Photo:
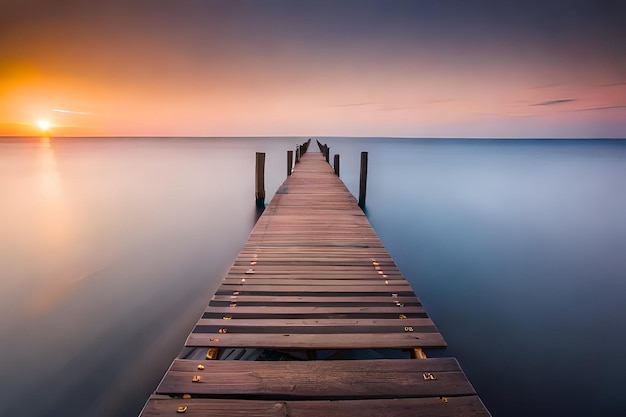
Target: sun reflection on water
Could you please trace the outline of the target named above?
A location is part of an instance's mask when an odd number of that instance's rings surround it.
[[[72,225],[69,205],[64,191],[62,178],[58,166],[53,143],[49,136],[40,138],[37,149],[38,165],[38,180],[39,192],[36,199],[37,205],[34,212],[38,218],[32,220],[38,225],[39,234],[39,255],[36,261],[47,268],[48,272],[38,276],[35,283],[37,288],[31,292],[25,304],[25,313],[33,319],[45,313],[66,296],[71,287],[70,283],[71,279],[66,277],[72,273],[64,268],[60,271],[57,265],[68,265],[70,253],[68,248],[72,243]]]

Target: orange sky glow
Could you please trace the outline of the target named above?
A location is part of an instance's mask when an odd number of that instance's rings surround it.
[[[563,1],[529,2],[499,9],[464,6],[460,1],[428,2],[304,2],[295,7],[286,2],[233,2],[160,1],[63,2],[61,7],[41,0],[3,0],[5,14],[0,20],[0,135],[38,135],[37,120],[49,120],[54,136],[393,136],[422,137],[626,137],[626,31],[621,24],[625,7],[595,10],[591,3],[565,10]]]

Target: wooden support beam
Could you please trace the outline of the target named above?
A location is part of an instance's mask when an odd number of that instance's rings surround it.
[[[294,151],[291,150],[287,151],[287,176],[289,176],[292,174],[293,160],[293,152]]]
[[[264,181],[265,159],[265,153],[256,152],[256,157],[255,180],[255,191],[256,207],[259,209],[263,209],[265,206],[265,185]]]
[[[412,353],[411,355],[413,359],[427,359],[427,357],[422,348],[413,348]]]
[[[361,209],[364,209],[365,205],[366,194],[367,184],[368,158],[368,152],[361,152],[360,176],[359,197],[358,204]]]

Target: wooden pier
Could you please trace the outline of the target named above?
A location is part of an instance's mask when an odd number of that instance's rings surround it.
[[[296,166],[263,213],[221,285],[187,340],[183,351],[174,361],[141,413],[141,417],[186,415],[231,417],[256,416],[325,417],[342,416],[490,416],[454,358],[426,358],[423,348],[445,348],[446,343],[367,220],[355,199],[336,175],[323,154],[309,152],[298,156]]]

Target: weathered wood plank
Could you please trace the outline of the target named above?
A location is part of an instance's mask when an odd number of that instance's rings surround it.
[[[293,317],[310,315],[314,317],[330,316],[328,318],[339,315],[346,314],[360,315],[381,314],[417,314],[425,315],[425,309],[420,306],[406,306],[400,307],[396,306],[356,307],[311,307],[307,306],[291,307],[272,307],[258,306],[250,307],[237,305],[233,307],[207,307],[202,318],[209,318],[208,313],[212,313],[224,315],[235,314],[253,314],[289,316]]]
[[[357,272],[325,272],[312,274],[308,272],[295,269],[290,271],[274,272],[267,272],[261,271],[248,274],[235,274],[229,273],[224,280],[224,284],[236,285],[242,283],[241,279],[245,279],[248,283],[265,284],[260,281],[250,281],[255,279],[273,280],[268,284],[301,285],[320,285],[321,281],[329,281],[323,285],[385,285],[385,280],[394,285],[405,285],[406,281],[401,274],[388,273],[384,270],[382,274],[373,273],[361,274]],[[370,281],[366,282],[357,283],[358,281]]]
[[[255,295],[240,295],[236,296],[238,305],[243,305],[247,302],[252,303],[259,303],[259,305],[270,305],[267,303],[299,303],[297,304],[308,303],[318,305],[326,303],[356,303],[365,305],[371,303],[376,305],[389,303],[389,295],[354,296],[351,292],[340,296],[311,296],[307,295],[303,296],[273,295],[269,296]],[[421,305],[418,298],[411,296],[399,296],[391,299],[393,299],[406,304],[411,302],[415,305]],[[210,302],[226,302],[230,303],[233,299],[233,295],[215,295]]]
[[[360,318],[346,319],[295,319],[291,318],[275,319],[234,319],[200,319],[197,324],[199,326],[211,326],[223,328],[233,329],[237,327],[292,327],[296,326],[303,327],[312,326],[316,327],[333,326],[344,326],[360,328],[365,327],[388,327],[403,328],[407,326],[413,326],[414,328],[425,327],[433,327],[435,323],[429,318],[421,318],[401,319],[397,318],[383,319],[364,319]]]
[[[306,304],[319,307],[343,307],[356,306],[367,307],[390,306],[388,298],[376,297],[382,300],[368,302],[361,299],[376,298],[374,297],[312,297],[315,298],[325,299],[327,301],[309,301],[303,300],[288,302],[290,301],[266,301],[262,302],[256,301],[246,301],[241,299],[249,296],[242,296],[242,298],[237,298],[236,301],[237,306],[255,307],[256,306],[279,307],[297,307],[306,305]],[[208,305],[212,307],[230,307],[234,300],[226,301],[218,301],[212,300]],[[405,306],[422,306],[415,298],[408,297],[399,297],[399,299],[406,299],[406,302],[398,301]],[[286,296],[283,298],[304,298],[296,296]],[[282,298],[280,297],[268,297],[266,298]]]
[[[176,410],[180,407],[185,407],[184,416],[211,417],[287,417],[287,405],[281,400],[265,401],[220,399],[173,399],[153,398],[148,401],[141,414],[141,417],[179,417],[182,415]]]
[[[185,416],[248,417],[338,417],[354,416],[365,417],[448,417],[453,416],[476,417],[486,417],[490,416],[477,396],[462,396],[464,397],[432,398],[418,398],[328,401],[304,401],[221,399],[175,399],[153,398],[149,400],[141,415],[143,417],[177,417],[181,415],[176,411],[179,406],[187,406]]]
[[[380,293],[391,295],[393,293],[413,294],[412,289],[409,284],[401,285],[398,284],[385,286],[384,283],[381,285],[375,285],[361,286],[356,288],[353,286],[343,286],[339,285],[333,286],[322,286],[280,285],[257,285],[245,283],[234,285],[222,284],[215,293],[218,294],[231,294],[237,291],[249,293],[259,292],[264,293],[282,293],[284,292],[291,293],[314,294],[335,293]]]
[[[341,278],[335,279],[326,279],[296,278],[288,277],[290,278],[261,278],[257,276],[253,277],[246,276],[245,278],[225,278],[222,285],[269,285],[292,286],[323,286],[327,287],[344,286],[352,286],[357,291],[364,286],[373,286],[385,288],[391,286],[401,285],[405,284],[404,279],[391,277],[381,278],[377,276],[371,279],[345,279]]]
[[[394,334],[412,332],[417,334],[428,333],[437,333],[438,331],[434,325],[411,325],[404,323],[396,325],[380,322],[375,325],[363,324],[339,325],[325,324],[291,325],[287,324],[265,325],[258,323],[254,325],[247,325],[239,324],[237,318],[227,323],[222,322],[218,325],[197,324],[192,331],[195,334],[221,334],[225,333],[232,334],[276,334],[281,335],[288,334],[295,335],[299,334],[322,335],[334,335],[339,334],[343,335],[354,334]]]
[[[192,347],[247,347],[271,349],[300,349],[311,350],[334,349],[380,349],[384,348],[409,349],[417,347],[430,348],[445,348],[447,344],[438,332],[426,333],[404,332],[402,333],[366,333],[344,334],[300,334],[278,333],[251,333],[241,334],[231,333],[221,334],[191,333],[187,339],[185,346]]]
[[[403,359],[385,360],[289,361],[270,362],[264,361],[202,361],[176,360],[155,392],[162,394],[186,393],[205,396],[244,395],[250,399],[261,399],[268,396],[278,396],[285,399],[294,398],[350,399],[367,398],[414,398],[442,396],[476,395],[475,391],[464,375],[455,358],[437,358],[421,360]],[[198,383],[191,382],[194,375],[202,377]],[[204,365],[204,370],[198,371],[198,364]]]
[[[489,417],[489,414],[480,400],[477,396],[462,396],[464,397],[387,399],[340,401],[292,401],[286,403],[289,417],[343,417],[347,416],[370,417],[448,417],[452,416],[475,417]]]

